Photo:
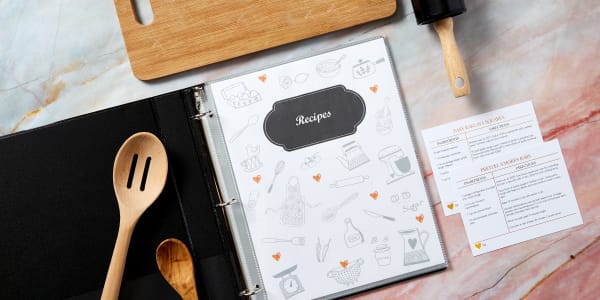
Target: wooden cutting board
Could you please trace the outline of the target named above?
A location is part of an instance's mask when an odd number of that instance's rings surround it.
[[[154,21],[147,25],[143,25],[137,21],[132,4],[134,0],[114,0],[132,69],[136,77],[142,80],[150,80],[229,59],[250,53],[319,35],[392,15],[396,9],[396,0],[218,0],[209,1],[189,0],[151,0]]]

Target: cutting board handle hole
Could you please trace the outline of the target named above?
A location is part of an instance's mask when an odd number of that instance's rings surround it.
[[[154,15],[150,1],[151,0],[131,0],[131,5],[133,6],[133,10],[135,15],[136,21],[142,25],[147,25],[151,24],[154,18]]]

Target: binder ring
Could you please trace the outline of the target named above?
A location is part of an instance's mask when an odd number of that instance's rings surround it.
[[[261,289],[258,285],[254,288],[250,289],[246,289],[240,292],[239,295],[242,296],[246,296],[248,297],[257,294],[262,291],[262,287]]]
[[[207,116],[212,117],[212,115],[213,115],[211,110],[205,112],[201,112],[192,116],[193,119],[195,120],[199,120]]]
[[[238,200],[234,198],[231,199],[233,200],[223,202],[215,205],[218,207],[223,207],[231,205],[238,202]]]

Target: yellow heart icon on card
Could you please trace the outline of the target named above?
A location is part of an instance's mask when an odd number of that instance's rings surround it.
[[[451,203],[446,206],[451,210],[455,209],[454,208],[454,203]]]
[[[482,245],[481,242],[478,242],[477,244],[476,242],[474,246],[478,249],[481,249]]]

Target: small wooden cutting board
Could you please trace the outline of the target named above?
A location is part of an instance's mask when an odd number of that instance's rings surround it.
[[[133,7],[133,0],[114,0],[132,69],[136,77],[142,80],[150,80],[229,59],[247,54],[390,16],[396,11],[396,0],[221,0],[206,1],[192,0],[151,0],[154,21],[147,25],[143,25],[136,19]]]

